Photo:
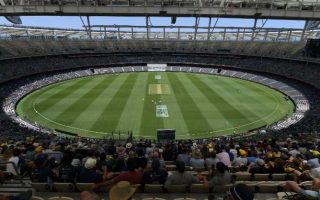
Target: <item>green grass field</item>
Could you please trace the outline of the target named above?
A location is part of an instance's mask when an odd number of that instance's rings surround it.
[[[72,132],[87,137],[103,137],[116,130],[132,131],[135,137],[156,138],[156,130],[164,128],[175,128],[177,139],[200,138],[244,132],[270,124],[293,112],[294,104],[290,101],[286,101],[281,93],[262,85],[247,81],[228,77],[188,73],[160,72],[141,72],[139,73],[130,73],[94,76],[71,80],[51,85],[34,92],[22,99],[17,106],[17,113],[22,117],[46,127]]]

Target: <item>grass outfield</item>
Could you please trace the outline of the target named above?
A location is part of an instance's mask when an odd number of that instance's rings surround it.
[[[88,137],[103,137],[115,130],[131,130],[136,137],[156,138],[156,130],[163,128],[175,128],[177,139],[200,138],[230,134],[244,132],[270,124],[293,112],[294,104],[290,101],[286,101],[281,93],[262,85],[247,81],[228,77],[189,73],[161,72],[142,72],[138,73],[129,73],[94,76],[71,80],[51,85],[34,92],[22,99],[17,106],[17,113],[21,116],[48,128],[64,130]]]

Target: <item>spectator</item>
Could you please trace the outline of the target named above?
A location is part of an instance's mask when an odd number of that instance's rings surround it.
[[[152,162],[151,166],[151,170],[148,170],[144,172],[143,177],[143,185],[146,184],[164,184],[166,179],[168,175],[168,173],[165,169],[161,168],[160,167],[160,161],[156,159],[155,158]]]
[[[216,158],[216,154],[213,150],[211,153],[210,151],[210,157],[205,159],[205,164],[207,169],[210,170],[213,165],[215,169],[216,164],[220,161],[218,160],[220,159]]]
[[[143,175],[142,174],[136,167],[136,160],[133,158],[129,158],[126,163],[128,171],[120,173],[119,175],[112,179],[102,183],[96,185],[96,189],[97,188],[105,186],[110,185],[117,183],[121,181],[127,181],[131,184],[141,184],[142,182]]]
[[[47,183],[51,184],[54,176],[54,174],[52,170],[48,165],[48,156],[45,154],[40,154],[35,158],[34,165],[35,163],[35,168],[32,170],[31,177],[30,177],[32,182],[39,182],[44,183],[49,182]]]
[[[20,171],[20,165],[19,160],[20,162],[19,154],[20,156],[20,150],[16,149],[13,149],[11,155],[11,156],[8,161],[8,162],[12,162],[11,163],[7,163],[6,166],[6,170],[7,172],[12,174],[16,176],[19,175]]]
[[[231,176],[228,170],[227,166],[225,166],[222,162],[218,162],[216,166],[216,170],[211,180],[207,181],[205,177],[204,180],[204,184],[206,187],[213,188],[214,186],[221,185],[230,184],[231,182]]]
[[[218,154],[217,153],[217,158],[221,161],[219,162],[223,162],[226,166],[231,167],[231,163],[229,154],[225,151],[224,147],[220,148],[218,146],[217,150]]]
[[[184,148],[182,149],[180,154],[178,154],[177,160],[183,162],[184,162],[184,164],[188,166],[190,162],[191,156],[190,157],[188,149]]]
[[[95,170],[96,164],[97,163],[96,159],[92,158],[88,158],[86,161],[84,166],[81,171],[79,175],[78,182],[83,183],[99,183],[103,181],[104,179],[105,176],[106,178],[107,171],[105,168],[104,173],[103,175]]]
[[[190,160],[190,166],[194,168],[204,168],[205,161],[204,160],[202,157],[201,152],[197,150],[194,153],[193,157]]]
[[[259,158],[259,159],[256,160],[256,164],[251,163],[248,168],[249,173],[254,174],[263,174],[268,173],[268,170],[265,165],[265,161],[264,160]]]
[[[76,168],[73,166],[71,164],[73,157],[71,153],[65,153],[62,159],[61,158],[61,163],[59,167],[58,168],[59,173],[58,178],[59,182],[61,182],[74,183],[75,181],[76,176],[77,172]]]
[[[247,156],[247,152],[245,150],[241,149],[239,149],[239,153],[240,157],[236,157],[233,161],[232,164],[234,167],[247,166],[248,162],[248,160],[246,156]]]
[[[136,188],[132,187],[129,182],[125,181],[121,181],[116,184],[110,189],[109,196],[110,200],[127,200],[131,199],[131,198],[135,192]]]
[[[165,188],[167,189],[171,187],[171,185],[185,185],[190,188],[191,184],[197,183],[199,182],[197,178],[190,173],[185,171],[185,163],[181,161],[176,161],[176,165],[177,171],[174,172],[170,175],[168,177],[165,183]]]

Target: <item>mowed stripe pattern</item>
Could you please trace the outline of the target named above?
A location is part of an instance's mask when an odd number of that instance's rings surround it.
[[[167,128],[173,128],[177,130],[177,138],[200,138],[246,131],[274,122],[286,115],[292,110],[293,104],[284,100],[282,94],[272,90],[264,86],[245,81],[232,78],[187,73],[159,72],[143,72],[139,73],[126,73],[119,75],[104,75],[73,80],[46,87],[29,95],[18,104],[17,111],[20,115],[47,127],[81,134],[82,136],[97,137],[107,136],[113,131],[132,131],[136,137],[156,138],[156,129]],[[156,117],[156,107],[159,103],[168,106],[169,118]],[[169,92],[150,92],[150,86],[165,86]],[[161,79],[155,79],[155,75],[161,75]]]

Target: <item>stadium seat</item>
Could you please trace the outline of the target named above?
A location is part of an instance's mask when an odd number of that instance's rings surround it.
[[[71,183],[54,183],[53,186],[54,190],[58,192],[73,192],[75,190],[75,186]]]
[[[257,188],[259,189],[257,189],[259,193],[276,193],[280,191],[281,189],[282,191],[280,184],[278,183],[262,183],[258,185]]]
[[[214,186],[212,190],[213,193],[224,193],[230,190],[228,189],[233,185],[231,184],[226,184],[228,185],[224,185]]]
[[[312,186],[312,181],[303,181],[305,182],[301,182],[300,185],[302,187],[308,190],[311,190]]]
[[[187,186],[185,185],[172,185],[168,188],[168,192],[173,193],[186,193],[187,191]]]
[[[42,197],[34,196],[32,196],[31,200],[44,200]]]
[[[192,184],[190,188],[190,192],[193,193],[205,193],[209,192],[209,189],[207,188],[202,184]]]
[[[270,174],[254,174],[253,179],[253,181],[269,181],[270,177]]]
[[[272,174],[271,176],[271,180],[274,181],[283,181],[287,180],[287,174]]]
[[[159,184],[146,184],[144,187],[144,191],[148,193],[162,193],[163,191],[163,185]]]
[[[175,161],[165,161],[165,165],[174,165],[175,163]]]
[[[175,171],[176,170],[176,166],[174,165],[166,165],[167,172],[168,171]]]
[[[236,172],[235,175],[236,179],[235,177],[236,181],[250,181],[251,179],[251,174],[247,172]]]
[[[51,191],[51,186],[50,188],[49,184],[45,183],[31,183],[33,189],[34,189],[38,192],[46,192]]]
[[[76,185],[77,189],[81,192],[84,191],[88,191],[92,190],[92,189],[95,184],[93,183],[76,183]]]
[[[134,184],[132,185],[135,189],[136,187],[136,189],[135,193],[139,193],[142,192],[141,188],[141,184]]]
[[[67,197],[61,197],[57,196],[59,197],[53,197],[47,199],[49,200],[75,200],[73,198]]]
[[[205,171],[205,168],[203,167],[194,167],[192,170],[196,172],[201,172]]]

